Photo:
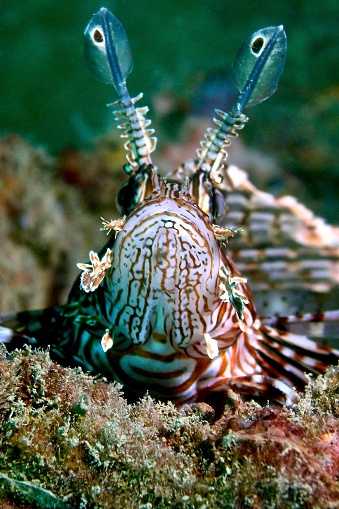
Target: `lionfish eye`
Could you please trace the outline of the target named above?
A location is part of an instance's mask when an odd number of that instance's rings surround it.
[[[95,42],[102,42],[104,41],[104,37],[102,33],[102,32],[97,29],[94,31],[93,38]]]
[[[263,47],[264,43],[264,39],[261,37],[257,37],[253,42],[251,46],[252,52],[255,54],[259,54],[261,50]]]

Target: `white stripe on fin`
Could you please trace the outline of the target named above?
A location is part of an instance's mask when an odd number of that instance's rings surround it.
[[[7,344],[11,342],[13,337],[13,331],[10,329],[5,327],[1,327],[0,325],[0,343],[7,343]]]

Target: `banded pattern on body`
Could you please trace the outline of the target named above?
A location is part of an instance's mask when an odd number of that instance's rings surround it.
[[[339,352],[314,343],[305,336],[288,331],[296,321],[299,325],[317,326],[318,322],[338,324],[339,313],[286,320],[280,319],[263,321],[256,317],[253,301],[247,285],[242,283],[239,288],[250,303],[246,305],[242,322],[231,303],[221,299],[219,268],[222,267],[236,277],[239,273],[226,252],[226,247],[218,242],[208,218],[189,198],[164,186],[164,193],[145,199],[141,205],[132,211],[116,237],[112,236],[97,258],[102,258],[109,248],[112,252],[112,265],[95,291],[86,293],[79,288],[80,278],[75,282],[67,305],[58,309],[18,314],[6,323],[28,336],[35,336],[39,345],[46,345],[46,338],[51,344],[51,352],[59,358],[79,364],[92,371],[99,372],[124,384],[126,392],[136,397],[147,391],[159,398],[173,401],[180,405],[189,402],[204,400],[209,393],[228,389],[288,402],[292,401],[292,386],[302,388],[306,381],[304,371],[321,372],[339,357]],[[113,347],[104,353],[99,341],[108,329],[113,335]],[[205,335],[217,343],[218,352],[212,359],[208,354],[208,340]],[[5,342],[11,342],[10,334],[6,334]]]
[[[253,321],[253,315],[246,309],[244,324],[240,326],[234,319],[234,313],[227,310],[232,317],[229,323],[225,323],[227,334],[233,334],[233,344],[223,345],[221,338],[218,342],[220,350],[218,356],[213,359],[207,357],[203,342],[198,342],[188,349],[175,349],[164,337],[157,333],[151,333],[146,343],[142,345],[131,345],[126,349],[110,349],[103,360],[93,354],[99,344],[91,341],[91,349],[87,350],[88,362],[93,364],[97,358],[96,370],[108,374],[123,383],[126,393],[135,397],[149,391],[153,396],[165,400],[170,400],[179,405],[196,401],[204,401],[210,393],[231,390],[252,396],[265,397],[289,404],[293,399],[293,387],[302,388],[306,382],[305,370],[317,374],[323,372],[328,364],[337,360],[339,352],[315,343],[304,336],[292,334],[287,332],[281,333],[271,327],[262,325],[260,318]]]

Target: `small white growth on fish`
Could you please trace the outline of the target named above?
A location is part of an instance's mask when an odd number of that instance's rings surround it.
[[[218,356],[219,352],[218,345],[217,341],[211,337],[209,333],[205,333],[204,336],[206,342],[206,346],[207,354],[210,359],[212,359]]]
[[[113,345],[113,338],[111,337],[109,329],[106,329],[105,333],[102,338],[101,341],[101,345],[104,352],[107,352]]]
[[[111,249],[107,249],[105,254],[101,261],[100,260],[98,254],[91,250],[89,254],[91,264],[78,263],[77,265],[78,269],[82,270],[81,281],[80,287],[86,292],[92,292],[96,290],[104,278],[106,273],[105,271],[111,267],[113,258]]]

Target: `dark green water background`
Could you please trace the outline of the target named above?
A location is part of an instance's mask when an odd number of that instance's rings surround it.
[[[218,73],[226,73],[225,89],[228,85],[227,73],[239,47],[248,34],[264,26],[284,24],[288,39],[288,50],[285,69],[277,92],[270,100],[249,111],[250,122],[242,136],[246,143],[276,157],[286,171],[302,180],[307,187],[314,202],[319,204],[317,211],[337,223],[339,177],[337,148],[339,107],[338,62],[338,7],[334,0],[270,0],[263,2],[247,0],[163,0],[110,0],[106,4],[122,22],[128,35],[135,62],[134,69],[127,82],[132,96],[143,90],[159,138],[167,141],[180,136],[180,124],[187,113],[169,116],[166,123],[160,122],[152,100],[163,93],[171,93],[182,99],[189,113],[201,114],[203,107],[198,95],[203,92],[207,98],[206,108],[213,115],[213,77]],[[35,144],[42,144],[54,154],[67,147],[89,148],[93,139],[112,127],[112,115],[104,105],[117,99],[113,88],[98,82],[89,74],[82,57],[83,31],[92,14],[102,5],[95,0],[2,0],[0,8],[0,133],[16,132],[23,135]]]

